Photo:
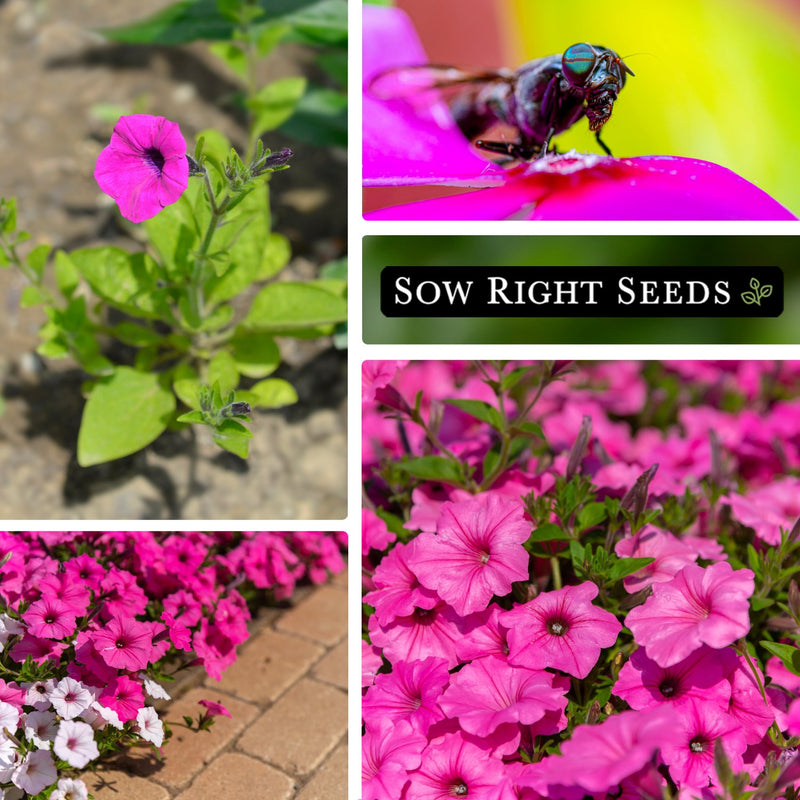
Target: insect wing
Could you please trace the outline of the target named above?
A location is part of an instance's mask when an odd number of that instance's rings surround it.
[[[498,71],[468,72],[452,66],[427,64],[423,65],[390,68],[375,75],[369,82],[367,88],[369,93],[377,99],[385,100],[402,99],[412,102],[418,99],[421,104],[437,98],[445,99],[469,87],[496,82],[510,82],[513,78],[513,73],[509,71]]]

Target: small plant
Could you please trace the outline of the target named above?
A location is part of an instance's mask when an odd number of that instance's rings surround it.
[[[199,137],[192,157],[186,154],[186,144],[176,124],[159,117],[133,115],[119,119],[109,146],[100,155],[95,175],[101,188],[116,200],[124,217],[143,224],[148,245],[141,253],[110,245],[54,253],[55,292],[50,290],[46,270],[51,248],[43,244],[22,258],[18,246],[29,237],[16,229],[15,201],[0,201],[0,264],[17,266],[31,282],[22,295],[23,306],[42,305],[47,316],[38,353],[49,358],[73,357],[90,376],[84,387],[87,399],[78,439],[77,460],[84,467],[126,456],[148,445],[167,428],[187,423],[209,424],[220,447],[246,458],[250,433],[236,419],[246,419],[251,408],[273,408],[296,402],[296,391],[284,380],[268,377],[281,362],[275,335],[317,336],[333,332],[333,326],[346,318],[345,282],[341,280],[271,283],[259,291],[245,311],[237,312],[232,301],[257,282],[272,278],[289,260],[287,240],[270,230],[269,175],[287,167],[291,151],[269,152],[259,141],[252,160],[247,164],[220,134],[210,131]],[[134,350],[131,364],[115,364],[103,354],[103,342],[110,338]],[[246,390],[239,389],[241,377],[257,380]],[[179,402],[197,413],[179,414]]]

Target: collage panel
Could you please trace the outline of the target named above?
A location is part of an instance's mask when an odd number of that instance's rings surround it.
[[[333,520],[346,518],[346,411],[347,223],[343,192],[347,177],[346,138],[347,2],[331,0],[309,10],[307,0],[279,2],[142,0],[33,2],[0,3],[0,48],[5,91],[0,126],[0,262],[2,381],[0,408],[0,518],[66,520]]]
[[[800,18],[792,4],[746,0],[660,0],[643,6],[635,0],[617,0],[612,11],[594,0],[573,0],[568,7],[525,0],[478,0],[467,14],[458,0],[397,0],[363,5],[363,212],[366,220],[424,221],[429,220],[796,220],[800,204],[796,180],[799,159],[794,145],[794,73],[797,67]]]
[[[215,796],[293,800],[347,796],[347,535],[343,532],[298,531],[222,532],[21,531],[0,533],[0,794],[8,800],[120,800],[193,800]]]
[[[793,797],[799,776],[800,684],[797,642],[800,625],[800,437],[800,362],[789,360],[683,360],[366,360],[362,366],[363,507],[362,775],[364,800],[470,797],[507,799]]]
[[[793,310],[800,299],[800,240],[797,236],[737,235],[629,235],[445,236],[366,236],[363,240],[363,337],[368,344],[495,344],[499,345],[548,344],[793,344],[800,340],[800,322]]]

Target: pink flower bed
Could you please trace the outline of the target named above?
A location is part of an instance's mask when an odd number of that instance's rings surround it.
[[[168,733],[150,701],[170,698],[164,686],[183,667],[201,665],[217,681],[236,658],[236,647],[248,638],[249,602],[263,603],[265,590],[278,600],[288,598],[300,581],[319,583],[344,568],[345,534],[312,532],[174,533],[128,532],[0,532],[0,796],[7,799],[29,797],[39,800],[86,800],[88,791],[77,774],[101,756],[137,743],[160,748]],[[195,725],[207,729],[214,716],[228,713],[222,704],[207,699]]]
[[[800,448],[800,362],[730,362],[635,363],[367,362],[363,371],[363,472],[366,501],[362,530],[365,633],[363,643],[363,800],[443,800],[460,797],[494,800],[579,800],[583,798],[795,798],[800,787]]]

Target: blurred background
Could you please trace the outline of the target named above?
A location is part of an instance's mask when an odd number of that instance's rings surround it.
[[[638,343],[657,344],[800,343],[800,236],[469,236],[447,237],[390,236],[365,238],[363,253],[363,337],[366,344],[415,344]],[[636,318],[516,318],[471,318],[453,319],[431,318],[385,318],[380,311],[380,270],[386,266],[456,266],[477,266],[728,266],[733,270],[755,266],[779,266],[784,272],[784,313],[778,318]]]
[[[798,146],[797,80],[800,73],[800,4],[795,0],[638,0],[572,0],[568,3],[521,0],[471,0],[467,5],[459,0],[394,0],[412,18],[431,62],[454,64],[461,67],[514,68],[535,58],[563,52],[571,44],[584,41],[608,47],[620,54],[637,76],[628,80],[603,136],[615,156],[673,155],[703,159],[723,165],[760,187],[800,216],[800,150]],[[584,119],[555,140],[559,148],[597,153],[597,144]],[[365,210],[419,198],[419,190],[375,189],[365,193]]]

